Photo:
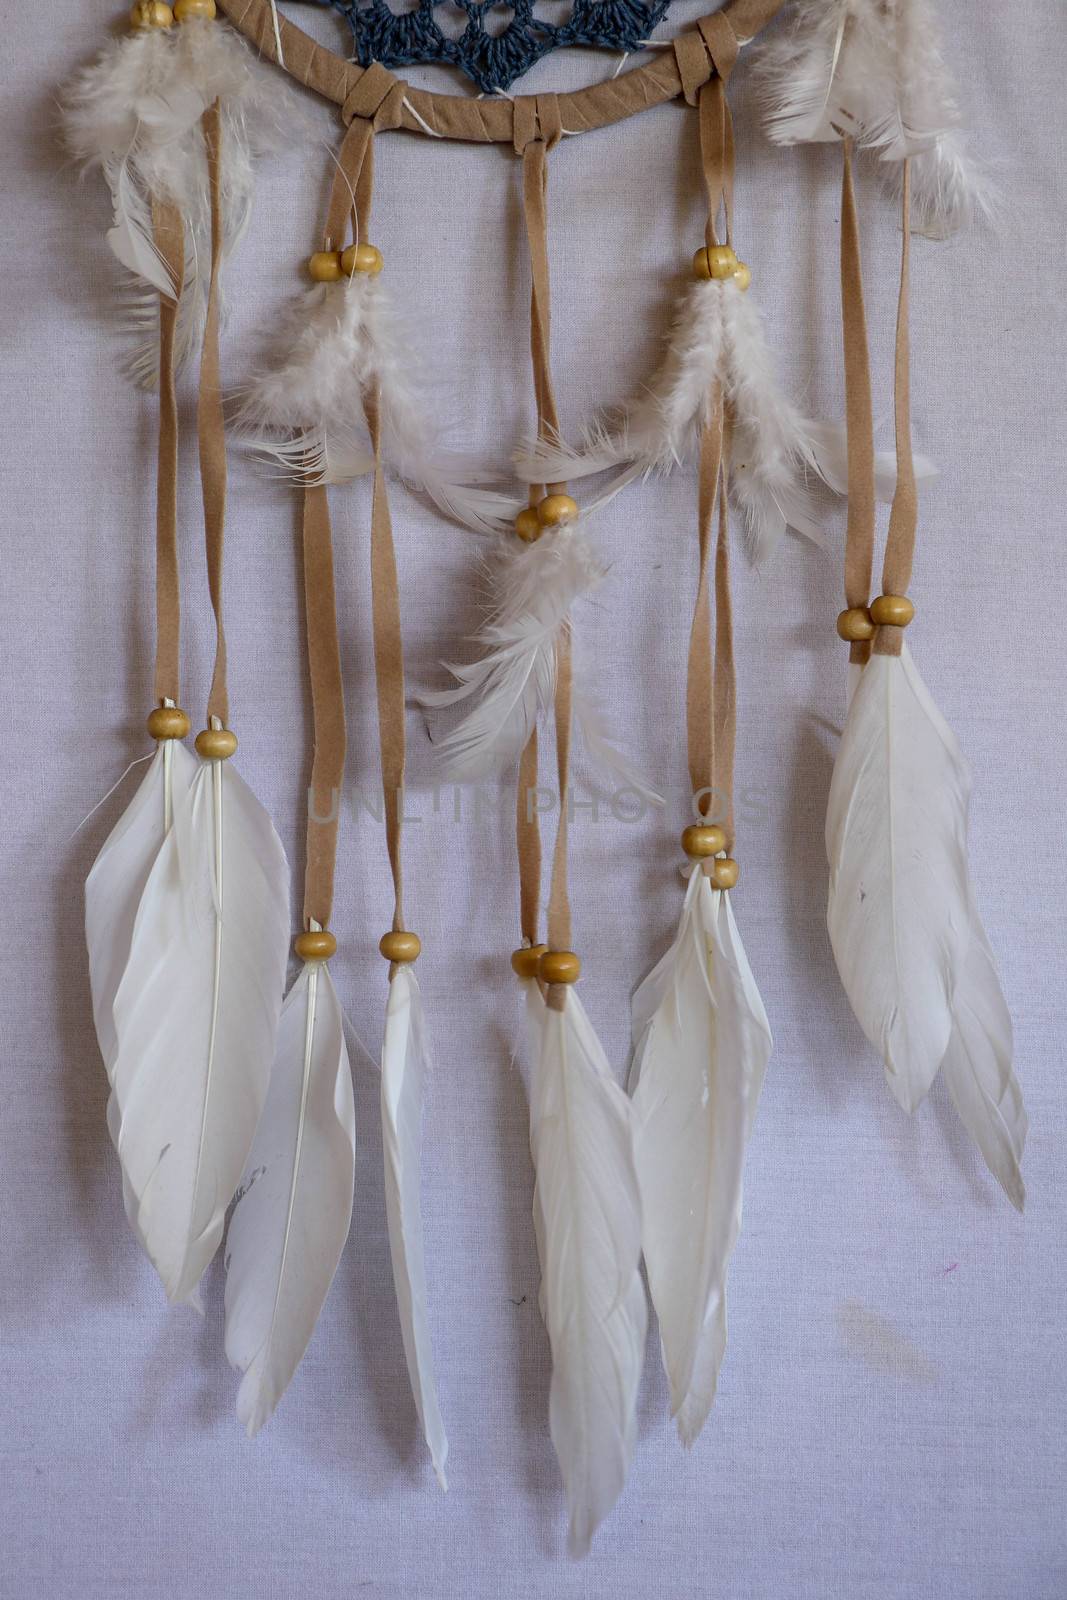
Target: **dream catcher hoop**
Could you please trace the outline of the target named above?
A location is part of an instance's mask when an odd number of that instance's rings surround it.
[[[309,1342],[350,1228],[356,1126],[342,1010],[328,963],[346,733],[329,508],[330,488],[364,475],[373,482],[368,550],[385,840],[395,890],[393,923],[379,941],[389,971],[380,1086],[389,1237],[407,1369],[430,1457],[443,1486],[448,1447],[433,1375],[419,1202],[420,1116],[428,1056],[402,852],[405,676],[389,480],[399,478],[491,544],[493,606],[473,660],[453,667],[454,686],[422,696],[442,719],[441,757],[456,780],[504,774],[514,784],[519,923],[512,963],[526,1009],[541,1304],[553,1355],[550,1419],[578,1555],[622,1492],[635,1446],[637,1393],[646,1336],[644,1257],[680,1439],[691,1445],[709,1415],[726,1344],[725,1281],[740,1224],[743,1162],[771,1049],[770,1027],[735,919],[733,509],[750,560],[769,561],[787,528],[820,539],[806,485],[814,477],[849,498],[840,636],[850,644],[849,706],[828,805],[829,929],[844,988],[902,1106],[914,1110],[939,1069],[988,1166],[1020,1209],[1026,1119],[1011,1063],[1011,1028],[970,883],[966,849],[968,771],[903,642],[924,464],[911,454],[907,296],[913,231],[944,232],[985,208],[926,0],[802,0],[762,54],[770,136],[781,143],[834,139],[843,149],[841,264],[846,424],[806,419],[777,384],[734,202],[735,145],[727,89],[742,50],[781,9],[782,0],[733,0],[624,75],[572,93],[465,98],[412,89],[377,60],[345,62],[258,0],[139,0],[132,28],[67,90],[68,137],[80,159],[103,170],[115,208],[108,244],[139,288],[134,376],[159,392],[155,757],[139,791],[102,850],[86,889],[95,1024],[111,1087],[108,1115],[131,1225],[173,1300],[193,1302],[227,1223],[226,1352],[242,1375],[237,1412],[253,1433],[271,1416]],[[675,943],[636,992],[629,1093],[620,1088],[580,1000],[568,872],[572,743],[634,784],[593,709],[571,648],[583,601],[605,574],[592,523],[630,482],[677,468],[695,474],[694,608],[679,708],[695,809],[680,838],[688,875]],[[492,475],[445,446],[392,310],[371,222],[375,139],[393,130],[513,149],[531,270],[530,351],[537,428]],[[633,402],[564,441],[551,363],[549,172],[561,142],[678,98],[691,108],[707,197],[706,224],[657,369]],[[227,419],[232,439],[290,477],[303,496],[303,572],[314,727],[299,975],[283,999],[289,938],[288,869],[268,817],[231,765],[223,586]],[[255,159],[284,136],[287,100],[266,61],[337,106],[343,125],[322,236],[307,253],[307,286],[226,418],[219,356],[222,270],[248,219]],[[181,708],[176,373],[199,352],[198,438],[207,568],[218,650],[195,760],[182,744],[191,722]],[[867,148],[899,187],[903,240],[895,367],[896,453],[876,456],[853,159]],[[427,4],[400,20],[376,3],[351,12],[357,40],[393,59],[444,59]],[[559,802],[543,919],[538,773],[550,729]],[[639,42],[657,7],[586,7],[571,17],[579,30],[611,12],[611,42]],[[523,66],[473,42],[461,64],[477,83],[503,89]],[[878,500],[891,500],[880,595],[871,599]],[[521,7],[517,35],[545,53]],[[471,30],[486,40],[480,3],[470,5]]]

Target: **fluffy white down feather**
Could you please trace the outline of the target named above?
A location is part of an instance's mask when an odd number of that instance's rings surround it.
[[[788,525],[818,542],[822,537],[808,507],[804,484],[806,473],[819,470],[806,420],[785,396],[777,380],[756,303],[733,281],[695,281],[682,295],[669,328],[664,356],[644,391],[625,407],[619,420],[596,423],[574,451],[558,440],[540,442],[519,453],[516,470],[526,482],[564,481],[607,472],[614,474],[588,509],[597,511],[634,478],[694,458],[715,388],[721,383],[734,416],[734,444],[730,467],[730,489],[743,519],[749,556],[757,565],[771,553]]]
[[[741,1224],[743,1164],[772,1043],[768,1021],[735,924],[729,895],[714,890],[699,868],[691,874],[676,942],[635,994],[633,1006],[635,1053],[631,1078],[636,1158],[643,1212],[643,1247],[652,1299],[658,1315],[664,1365],[670,1381],[672,1410],[683,1445],[692,1446],[711,1409],[726,1343],[726,1273]]]
[[[112,1007],[118,1044],[112,1075],[118,1154],[137,1206],[137,1229],[171,1300],[195,1302],[198,1282],[221,1240],[226,1209],[237,1187],[265,1098],[284,983],[289,940],[288,867],[269,817],[229,763],[204,763],[175,807],[174,820],[149,874],[135,919],[130,955]]]
[[[506,535],[490,572],[492,610],[477,639],[482,654],[473,664],[448,666],[459,685],[451,690],[426,692],[421,698],[428,707],[448,708],[475,701],[465,717],[438,745],[439,759],[454,781],[470,781],[502,769],[519,757],[540,716],[551,707],[555,688],[557,646],[576,603],[596,587],[606,570],[587,537],[583,522],[578,520],[525,545],[512,534]]]
[[[238,438],[299,482],[342,483],[373,469],[373,452],[364,416],[364,395],[378,391],[384,460],[399,476],[428,495],[449,517],[484,534],[511,527],[520,503],[512,496],[481,486],[478,466],[445,446],[423,386],[424,364],[400,327],[385,286],[378,277],[357,273],[339,283],[319,286],[303,295],[284,324],[274,350],[249,383],[236,415]]]
[[[225,1344],[229,1362],[244,1374],[237,1401],[238,1416],[251,1437],[270,1418],[303,1357],[334,1277],[349,1232],[353,1199],[355,1124],[352,1083],[341,1008],[326,965],[305,963],[282,1008],[268,1093],[231,1216],[226,1241]]]
[[[954,1024],[953,1003],[972,929],[966,843],[970,774],[953,735],[932,700],[905,645],[901,657],[874,655],[862,672],[851,699],[830,787],[825,839],[830,869],[828,925],[839,974],[857,1020],[884,1060],[889,1086],[903,1108],[912,1112],[924,1098],[949,1045]]]
[[[647,1327],[647,1308],[639,1271],[641,1220],[630,1101],[614,1081],[602,1049],[574,990],[567,990],[563,1012],[548,1008],[537,984],[529,984],[527,1000],[532,1062],[531,1146],[536,1176],[534,1214],[542,1274],[541,1305],[551,1347],[550,1431],[561,1469],[569,1512],[569,1547],[574,1556],[587,1553],[594,1532],[623,1491],[636,1442],[636,1401]]]
[[[416,1409],[440,1487],[447,1489],[445,1470],[449,1448],[438,1403],[430,1336],[420,1200],[420,1162],[421,1122],[427,1072],[429,1068],[421,996],[417,980],[411,966],[398,966],[390,982],[382,1055],[381,1103],[385,1165],[385,1190],[391,1258],[404,1351]]]
[[[939,21],[929,0],[801,0],[794,9],[792,28],[774,33],[762,48],[761,71],[765,90],[767,126],[771,139],[784,144],[835,139],[847,134],[888,162],[892,182],[899,186],[900,166],[906,156],[911,161],[913,228],[930,237],[943,237],[979,217],[992,218],[997,208],[989,180],[967,151],[956,85],[945,61]]]
[[[87,169],[101,169],[111,191],[116,218],[107,241],[135,279],[124,303],[125,327],[135,340],[129,366],[137,380],[149,385],[158,379],[155,337],[158,316],[157,291],[164,287],[151,236],[151,198],[173,203],[182,215],[186,233],[186,272],[176,340],[178,366],[199,346],[206,300],[206,280],[210,255],[210,199],[206,156],[200,120],[205,110],[219,99],[222,119],[220,170],[225,255],[233,250],[247,227],[253,198],[255,157],[281,146],[303,119],[294,95],[259,62],[242,38],[225,24],[193,19],[172,30],[142,30],[113,42],[63,90],[63,115],[66,140],[76,160]]]

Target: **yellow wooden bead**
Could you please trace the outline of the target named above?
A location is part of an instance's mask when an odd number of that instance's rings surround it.
[[[560,493],[548,495],[541,500],[537,507],[537,514],[540,524],[545,527],[554,527],[570,523],[577,518],[579,511],[576,501],[569,495]]]
[[[705,859],[716,855],[726,847],[726,838],[724,830],[716,824],[693,824],[686,827],[681,836],[682,849],[693,860]]]
[[[181,23],[195,19],[213,20],[216,16],[216,5],[215,0],[176,0],[173,8],[175,20]]]
[[[234,754],[238,747],[237,736],[229,729],[206,728],[198,734],[195,743],[196,752],[205,760],[226,760]]]
[[[884,594],[877,597],[871,604],[870,611],[872,621],[879,626],[888,625],[905,628],[914,617],[915,611],[914,604],[905,596]]]
[[[711,275],[706,247],[700,247],[694,254],[692,261],[694,277],[701,281],[710,281]]]
[[[376,277],[383,269],[384,259],[380,250],[372,244],[361,244],[348,246],[341,254],[341,270],[346,277],[358,273]]]
[[[836,624],[838,636],[846,642],[861,642],[869,640],[873,637],[875,629],[870,610],[865,607],[852,607],[839,612]]]
[[[519,512],[515,520],[515,530],[518,536],[523,542],[532,543],[539,539],[543,531],[541,522],[537,510],[531,506]]]
[[[719,280],[725,280],[733,277],[738,264],[736,255],[731,246],[725,245],[708,246],[707,255],[709,272],[712,279]]]
[[[310,257],[307,264],[307,270],[313,281],[320,283],[330,283],[339,281],[342,276],[341,253],[334,251],[332,252],[317,252]]]
[[[736,885],[739,875],[739,866],[736,860],[728,857],[715,859],[712,863],[710,875],[710,880],[714,888],[721,890],[730,890]]]
[[[511,957],[511,966],[516,975],[522,979],[533,979],[538,976],[540,959],[547,950],[547,946],[542,944],[531,946],[525,946],[514,951]]]
[[[173,25],[174,15],[170,5],[161,0],[138,0],[129,13],[129,24],[134,30],[167,29]]]
[[[149,715],[147,721],[147,731],[152,738],[158,741],[185,738],[190,730],[190,719],[184,711],[177,707],[164,706],[155,708]]]
[[[742,262],[738,262],[732,274],[734,280],[742,292],[747,291],[751,283],[752,275],[750,267]]]
[[[391,963],[413,963],[418,957],[421,950],[421,942],[415,933],[407,931],[389,931],[380,940],[379,948],[381,955]]]
[[[294,939],[294,951],[297,957],[306,962],[317,960],[328,960],[336,953],[337,943],[335,936],[327,930],[313,930],[301,933]]]
[[[549,984],[572,984],[578,981],[581,969],[580,958],[574,952],[545,950],[540,958],[538,974],[542,982]]]

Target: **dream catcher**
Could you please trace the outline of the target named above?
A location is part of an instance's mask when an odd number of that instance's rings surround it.
[[[512,963],[525,1009],[541,1307],[553,1355],[549,1417],[578,1555],[622,1492],[635,1446],[637,1393],[646,1337],[645,1263],[680,1438],[691,1445],[708,1417],[726,1344],[725,1276],[740,1227],[743,1163],[771,1050],[770,1029],[734,911],[743,854],[734,819],[733,516],[749,560],[766,563],[789,527],[822,543],[814,481],[848,496],[840,636],[849,644],[848,708],[828,805],[829,931],[845,991],[901,1105],[915,1110],[939,1070],[988,1166],[1020,1209],[1026,1120],[1011,1063],[1011,1028],[967,870],[968,769],[904,642],[923,464],[911,454],[907,315],[912,233],[943,234],[987,209],[925,0],[802,0],[756,45],[782,0],[733,0],[627,73],[576,94],[509,95],[511,83],[548,50],[571,42],[640,49],[668,5],[577,0],[569,22],[548,26],[523,1],[502,34],[487,31],[483,0],[471,0],[461,35],[442,33],[431,0],[406,13],[334,1],[353,28],[354,62],[322,49],[265,0],[140,0],[123,35],[65,91],[68,138],[80,161],[103,172],[115,211],[107,242],[127,276],[132,375],[158,393],[157,646],[149,772],[103,848],[87,883],[87,931],[96,1029],[111,1088],[108,1112],[131,1226],[173,1301],[192,1301],[226,1230],[226,1354],[242,1374],[237,1413],[252,1433],[272,1415],[308,1344],[350,1229],[356,1130],[343,1010],[329,967],[338,945],[330,926],[346,736],[328,498],[351,479],[370,479],[369,561],[385,840],[395,891],[394,921],[379,942],[389,972],[380,1062],[388,1230],[405,1356],[428,1452],[443,1487],[448,1446],[436,1396],[419,1207],[420,1120],[428,1048],[403,876],[404,662],[389,483],[397,478],[489,543],[492,613],[450,687],[427,691],[447,772],[460,780],[496,775],[514,786],[520,921]],[[686,664],[674,688],[695,809],[679,840],[688,872],[674,944],[635,992],[629,1092],[607,1058],[579,998],[581,913],[570,906],[568,820],[572,745],[635,784],[580,680],[581,603],[605,575],[595,521],[630,482],[673,470],[694,479],[693,605]],[[392,130],[513,148],[529,253],[534,433],[502,444],[495,470],[466,461],[442,439],[394,310],[371,222],[375,139]],[[551,358],[550,174],[562,141],[679,97],[690,108],[707,194],[706,221],[657,369],[633,401],[566,441],[560,429]],[[288,869],[269,818],[236,771],[237,736],[229,725],[223,586],[227,420],[231,441],[292,479],[303,499],[303,578],[314,723],[298,977],[284,994],[290,927]],[[844,426],[807,419],[780,388],[757,308],[759,262],[746,262],[745,219],[734,207],[735,147],[727,87],[743,51],[758,56],[773,141],[836,140],[843,151],[841,282],[845,367]],[[225,409],[220,355],[221,277],[249,217],[255,166],[295,124],[295,103],[276,67],[339,107],[343,126],[322,235],[308,255],[304,288],[258,369],[237,368]],[[207,574],[217,633],[215,669],[193,755],[180,691],[177,374],[199,359],[197,426]],[[876,456],[853,161],[870,152],[900,196],[902,255],[895,367],[896,454]],[[482,91],[478,99],[415,91],[387,69],[416,60],[458,65]],[[542,846],[535,794],[548,745],[560,797],[542,922]],[[891,499],[880,594],[871,598],[879,499]]]

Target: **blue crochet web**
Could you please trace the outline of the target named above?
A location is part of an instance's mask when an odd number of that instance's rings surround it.
[[[365,67],[374,60],[389,68],[414,64],[443,63],[460,68],[485,94],[505,90],[545,55],[565,45],[599,46],[618,52],[634,52],[645,41],[668,10],[669,0],[574,0],[569,21],[557,26],[534,15],[534,0],[418,0],[414,8],[399,15],[383,0],[318,0],[341,14],[352,29],[356,60]],[[466,27],[457,39],[446,36],[435,21],[435,9],[443,4],[467,17]],[[507,11],[513,12],[503,29],[486,30],[486,14],[495,12],[494,23]]]

